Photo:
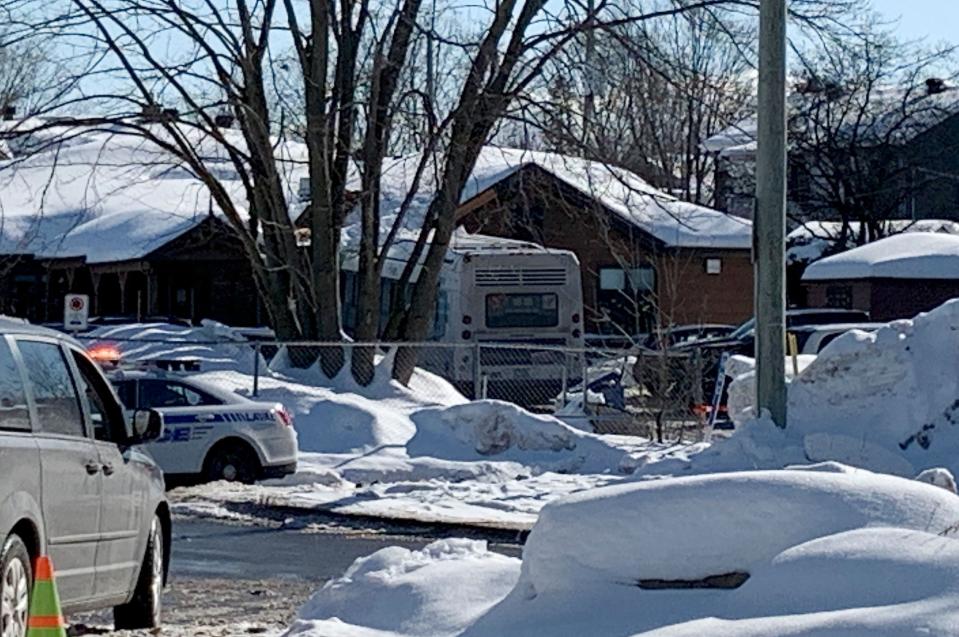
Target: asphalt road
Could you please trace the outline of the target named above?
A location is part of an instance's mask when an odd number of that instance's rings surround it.
[[[263,521],[262,525],[236,524],[200,519],[176,519],[174,523],[173,554],[170,583],[164,598],[164,637],[232,637],[242,635],[278,635],[295,615],[297,609],[323,582],[340,575],[356,558],[368,555],[385,546],[401,546],[417,550],[438,537],[458,534],[435,529],[365,529],[357,526],[294,520],[294,524]],[[66,618],[72,624],[71,635],[109,635],[113,637],[146,637],[150,632],[111,631],[111,613],[105,612]],[[516,544],[490,544],[493,549],[517,557],[522,549]]]
[[[239,578],[296,579],[312,582],[322,582],[339,575],[357,558],[368,555],[385,546],[397,545],[412,549],[422,548],[430,539],[412,540],[403,536],[347,534],[319,532],[310,529],[272,528],[231,525],[205,520],[177,520],[175,524],[172,569],[172,578]]]

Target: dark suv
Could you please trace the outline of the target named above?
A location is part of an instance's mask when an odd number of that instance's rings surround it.
[[[78,343],[64,334],[15,320],[0,318],[0,569],[0,619],[5,637],[25,636],[34,561],[40,554],[52,557],[58,590],[65,613],[113,607],[116,628],[154,628],[160,624],[160,598],[168,567],[171,523],[161,470],[138,445],[162,434],[162,417],[155,411],[137,411],[129,423],[110,384]]]

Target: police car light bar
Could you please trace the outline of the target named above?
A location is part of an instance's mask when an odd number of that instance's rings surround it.
[[[86,349],[89,357],[102,366],[110,366],[114,367],[118,366],[122,358],[121,352],[115,345],[109,344],[97,344]]]

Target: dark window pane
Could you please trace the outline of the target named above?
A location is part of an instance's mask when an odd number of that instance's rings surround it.
[[[558,297],[555,293],[535,294],[506,294],[499,293],[487,295],[486,300],[486,327],[491,328],[517,328],[554,327],[559,324],[558,305]]]
[[[113,383],[118,395],[118,396],[124,407],[129,410],[133,410],[136,409],[135,381],[129,380]]]
[[[30,426],[29,414],[20,371],[14,359],[6,340],[0,337],[0,427],[5,428],[29,430]]]
[[[78,388],[81,399],[86,405],[91,417],[95,439],[103,441],[122,441],[124,433],[123,415],[111,394],[108,384],[90,361],[85,356],[73,351],[75,362],[80,373],[78,380]]]
[[[199,406],[220,404],[220,401],[206,393],[173,381],[153,380],[140,380],[140,408],[165,408]]]
[[[31,341],[18,341],[18,346],[21,352],[33,392],[37,407],[40,430],[44,432],[78,436],[84,436],[83,420],[77,395],[66,361],[59,346],[51,343]]]

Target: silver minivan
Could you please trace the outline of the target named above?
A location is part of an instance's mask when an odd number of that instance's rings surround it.
[[[64,613],[113,607],[117,629],[153,628],[159,625],[161,596],[169,565],[171,522],[161,470],[138,446],[161,435],[163,419],[156,411],[137,411],[128,423],[112,387],[79,345],[68,336],[12,319],[0,318],[0,579],[0,636],[21,637],[25,636],[34,559],[41,554],[51,556]]]

